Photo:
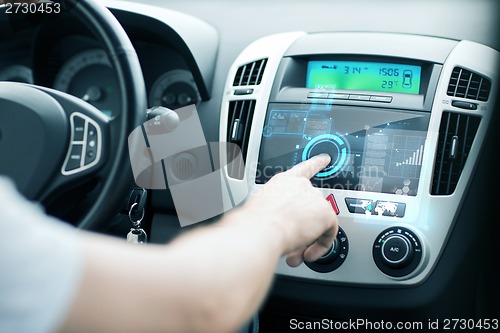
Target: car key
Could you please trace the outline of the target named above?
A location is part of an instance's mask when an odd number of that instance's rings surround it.
[[[147,243],[147,235],[145,231],[141,228],[141,224],[142,220],[144,217],[144,209],[142,210],[142,214],[140,218],[136,220],[132,217],[132,212],[137,203],[134,203],[131,207],[129,213],[129,218],[133,225],[133,227],[132,227],[127,235],[127,242],[133,243],[136,244],[140,244]]]

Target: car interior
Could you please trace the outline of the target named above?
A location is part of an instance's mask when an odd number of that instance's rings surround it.
[[[329,252],[318,260],[292,268],[281,259],[269,294],[249,331],[269,333],[301,330],[422,331],[500,331],[499,222],[494,191],[498,188],[498,154],[500,59],[500,3],[493,0],[424,1],[229,0],[66,0],[58,1],[0,1],[0,174],[12,178],[24,196],[43,205],[46,212],[82,229],[126,239],[136,214],[150,243],[166,243],[182,233],[217,221],[221,216],[215,213],[185,224],[171,180],[189,183],[190,209],[220,190],[225,198],[220,214],[242,204],[274,175],[323,152],[331,156],[331,163],[311,179],[338,216],[340,230]],[[213,154],[212,171],[221,177],[220,188],[201,189],[204,170],[189,130],[181,138],[158,141],[141,125],[159,118],[165,110],[182,110],[194,106],[198,116],[203,144],[227,143],[229,148]],[[137,128],[145,146],[183,147],[159,157],[155,185],[138,182],[136,156],[130,152],[131,133]],[[229,163],[239,157],[244,163]]]

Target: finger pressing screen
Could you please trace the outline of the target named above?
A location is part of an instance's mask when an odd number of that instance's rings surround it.
[[[296,165],[291,169],[287,171],[290,175],[299,176],[305,177],[309,179],[313,177],[316,174],[327,166],[331,162],[331,157],[327,154],[321,154],[313,157]]]

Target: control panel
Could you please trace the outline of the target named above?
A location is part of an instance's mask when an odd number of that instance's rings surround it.
[[[61,171],[62,175],[71,175],[91,168],[97,164],[101,158],[102,142],[102,137],[101,130],[97,122],[82,113],[75,112],[70,115],[71,141],[64,164]]]
[[[338,235],[328,253],[315,262],[308,262],[293,269],[281,260],[277,273],[286,276],[343,284],[366,285],[413,285],[422,282],[433,270],[453,228],[455,215],[464,194],[492,114],[498,77],[499,52],[477,43],[424,36],[382,33],[315,33],[294,32],[265,37],[248,46],[236,60],[229,72],[222,105],[220,141],[230,141],[240,146],[246,163],[244,170],[237,175],[226,169],[227,185],[234,197],[256,194],[273,175],[321,153],[329,154],[332,162],[310,180],[322,192],[338,216],[340,226]]]
[[[377,238],[373,246],[373,257],[376,264],[379,269],[386,274],[393,277],[403,277],[412,273],[418,266],[422,258],[422,245],[417,235],[407,228],[393,227],[383,231]]]

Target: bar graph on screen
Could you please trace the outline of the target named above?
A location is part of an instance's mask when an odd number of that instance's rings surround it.
[[[393,143],[390,155],[390,159],[388,175],[391,177],[416,178],[419,176],[423,160],[423,154],[425,141],[425,137],[419,136],[415,136],[395,135],[393,139]]]

